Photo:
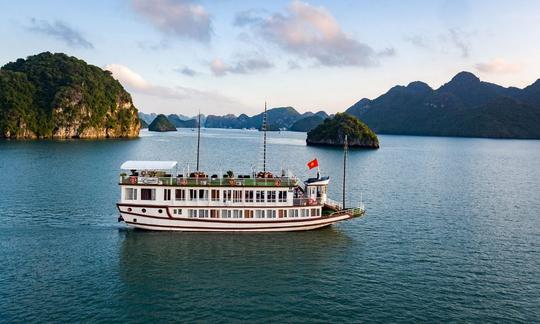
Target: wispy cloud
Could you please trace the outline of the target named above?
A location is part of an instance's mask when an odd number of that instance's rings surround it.
[[[178,86],[174,87],[167,87],[155,85],[145,79],[140,75],[126,66],[119,64],[108,64],[103,69],[110,71],[115,79],[116,79],[124,86],[135,93],[143,94],[154,97],[158,100],[164,99],[168,99],[176,105],[185,104],[203,103],[210,107],[226,107],[232,109],[246,108],[244,105],[235,99],[210,91],[203,91],[191,88]]]
[[[175,71],[184,75],[192,77],[198,74],[198,72],[188,67],[185,67],[181,68],[175,69]]]
[[[277,45],[283,49],[300,57],[313,59],[318,64],[330,66],[373,66],[379,64],[379,55],[372,47],[357,40],[344,32],[341,27],[331,13],[323,7],[317,7],[301,1],[293,1],[287,8],[286,13],[275,13],[261,19],[254,17],[252,13],[246,14],[238,14],[235,23],[239,25],[250,25],[265,39]]]
[[[204,42],[208,42],[212,35],[212,23],[210,15],[203,6],[192,1],[188,0],[131,0],[132,6],[136,12],[145,18],[159,29],[159,30],[168,35],[184,38],[188,38]]]
[[[459,53],[462,58],[467,58],[470,56],[471,46],[470,39],[474,32],[466,32],[460,29],[455,28],[451,28],[437,35],[422,35],[416,34],[404,36],[404,40],[419,48],[430,50],[434,50],[445,51],[450,49]]]
[[[523,68],[522,64],[509,62],[502,58],[496,58],[488,62],[476,63],[475,68],[480,72],[494,74],[502,74],[519,72]]]
[[[83,37],[81,33],[62,22],[57,20],[51,23],[51,22],[44,20],[40,20],[33,18],[30,21],[30,25],[26,28],[31,31],[47,35],[58,39],[64,42],[68,45],[72,47],[86,48],[90,49],[94,48],[93,44],[89,41]]]
[[[213,74],[217,76],[223,76],[230,73],[233,74],[246,74],[261,70],[272,68],[274,65],[270,62],[265,59],[261,58],[252,58],[244,60],[239,61],[231,65],[226,64],[222,59],[216,57],[210,64],[210,68]]]
[[[465,58],[469,57],[470,50],[470,46],[463,32],[457,29],[449,29],[449,37],[448,37],[451,43],[461,52],[461,57]]]

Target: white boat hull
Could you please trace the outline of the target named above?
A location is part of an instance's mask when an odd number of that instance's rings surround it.
[[[329,226],[337,222],[353,218],[352,214],[345,212],[336,213],[329,216],[308,217],[289,219],[264,219],[259,220],[255,219],[223,219],[175,217],[170,213],[169,207],[165,206],[149,206],[118,204],[118,208],[123,221],[130,227],[149,230],[168,231],[213,232],[267,232],[300,231],[311,230]]]

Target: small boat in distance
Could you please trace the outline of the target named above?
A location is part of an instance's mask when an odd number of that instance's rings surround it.
[[[361,216],[366,212],[363,205],[353,208],[345,208],[345,194],[341,204],[326,197],[330,178],[320,175],[317,158],[307,163],[310,169],[317,168],[317,176],[302,182],[291,174],[282,169],[277,176],[266,170],[266,103],[263,121],[263,171],[237,176],[232,170],[222,175],[216,174],[209,176],[199,168],[200,125],[198,129],[197,158],[197,167],[195,172],[178,172],[178,165],[176,161],[126,161],[120,168],[129,172],[120,174],[121,197],[117,205],[120,215],[118,219],[131,227],[151,230],[174,231],[222,231],[245,232],[294,231],[315,229],[331,225],[337,222]],[[346,166],[347,146],[345,144],[344,167]],[[342,187],[345,191],[345,177]]]

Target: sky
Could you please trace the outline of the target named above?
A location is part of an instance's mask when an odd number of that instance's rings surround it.
[[[0,0],[0,65],[44,51],[63,52],[110,71],[132,95],[136,108],[147,113],[171,113],[194,115],[199,110],[204,114],[255,114],[263,110],[265,100],[270,107],[293,106],[300,112],[324,110],[330,113],[343,111],[362,98],[376,98],[393,86],[421,80],[436,88],[447,82],[459,71],[471,71],[483,80],[507,86],[525,87],[540,78],[540,1],[429,0],[329,1],[275,1],[115,0],[73,1]]]

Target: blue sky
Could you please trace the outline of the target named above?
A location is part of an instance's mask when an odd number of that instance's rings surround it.
[[[205,114],[247,113],[253,114],[262,110],[265,100],[272,106],[293,106],[302,112],[310,110],[343,111],[363,97],[375,98],[397,84],[405,85],[414,80],[421,80],[436,88],[460,71],[469,70],[484,80],[508,86],[524,87],[540,77],[540,1],[484,1],[480,0],[428,1],[229,1],[151,0],[87,1],[0,1],[0,64],[44,51],[64,52],[111,71],[132,94],[137,107],[145,112],[181,113],[193,116],[199,108]]]

